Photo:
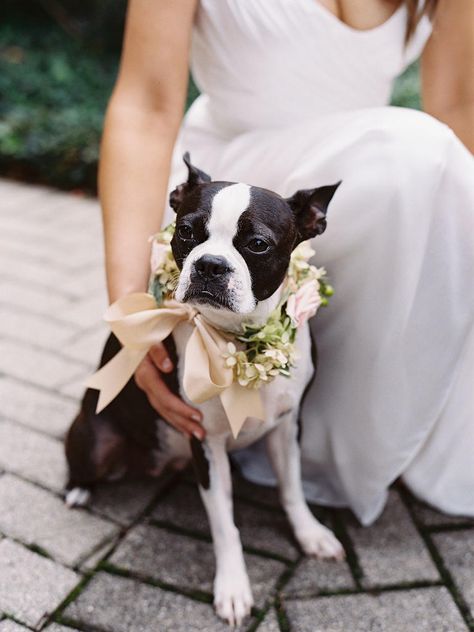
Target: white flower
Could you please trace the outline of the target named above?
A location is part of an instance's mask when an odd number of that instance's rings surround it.
[[[306,263],[315,253],[315,252],[311,246],[309,240],[300,243],[293,251],[291,256],[292,260],[296,261],[298,260],[302,260]]]
[[[264,351],[265,356],[266,356],[272,359],[278,364],[282,366],[283,366],[287,365],[288,359],[282,351],[278,349],[269,349]]]
[[[319,288],[316,281],[312,280],[303,284],[296,293],[290,295],[287,302],[286,311],[292,322],[295,327],[299,327],[315,314],[321,303],[321,298],[319,294]]]

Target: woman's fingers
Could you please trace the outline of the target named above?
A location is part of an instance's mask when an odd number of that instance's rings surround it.
[[[163,419],[164,419],[176,429],[184,434],[189,438],[193,435],[200,440],[204,439],[205,432],[199,424],[185,417],[183,417],[177,414],[170,408],[164,408],[160,413]],[[152,393],[148,398],[152,406],[156,409],[158,409],[159,401]]]
[[[135,381],[140,388],[145,392],[150,403],[160,415],[164,419],[172,425],[178,430],[189,436],[193,435],[202,440],[206,433],[200,424],[201,418],[200,412],[189,406],[178,397],[171,392],[161,378],[160,374],[151,358],[146,356],[135,372]]]
[[[201,418],[200,412],[189,406],[178,397],[171,392],[163,381],[157,372],[157,379],[152,386],[150,395],[152,399],[157,405],[161,405],[165,418],[173,425],[179,424],[180,429],[184,427],[189,434],[193,434],[200,439],[204,438],[205,432],[200,424]]]
[[[149,349],[148,354],[153,362],[161,371],[169,373],[173,369],[173,365],[168,355],[167,351],[165,347],[162,343],[155,344]]]

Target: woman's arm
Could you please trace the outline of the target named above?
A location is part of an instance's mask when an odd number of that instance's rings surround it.
[[[160,229],[164,209],[173,147],[182,118],[187,89],[189,44],[196,0],[130,0],[119,75],[106,114],[99,169],[99,191],[103,217],[107,284],[110,303],[131,291],[146,291],[148,286],[150,249],[147,237]],[[187,435],[204,436],[204,431],[199,424],[200,414],[169,391],[160,376],[160,371],[170,371],[172,367],[162,344],[156,344],[149,352],[135,372],[135,382],[144,390],[151,404],[161,416]]]
[[[172,150],[183,114],[188,78],[188,52],[195,0],[130,0],[119,75],[106,114],[99,170],[99,192],[103,215],[107,282],[110,303],[130,291],[146,291],[148,282],[150,245],[147,241],[148,236],[160,229],[165,203],[165,198],[169,175]]]
[[[440,0],[435,16],[433,32],[424,50],[421,61],[422,97],[424,110],[449,125],[469,149],[474,153],[474,0]]]

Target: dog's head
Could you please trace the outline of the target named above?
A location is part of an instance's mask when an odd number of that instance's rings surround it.
[[[176,229],[171,244],[174,257],[181,272],[175,296],[178,301],[197,305],[201,311],[203,307],[247,315],[251,314],[261,302],[270,298],[279,288],[287,271],[292,250],[302,241],[323,233],[326,227],[326,214],[328,205],[340,183],[334,185],[298,191],[287,200],[269,190],[240,183],[214,181],[206,174],[191,164],[189,154],[185,153],[184,160],[188,168],[188,179],[170,194],[170,204],[176,213]]]

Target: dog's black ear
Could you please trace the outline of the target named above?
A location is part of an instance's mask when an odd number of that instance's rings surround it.
[[[299,190],[292,196],[286,200],[295,215],[298,232],[298,243],[321,234],[325,231],[327,223],[326,220],[327,209],[331,200],[342,181],[340,181],[333,185],[324,186],[311,189],[303,189]]]
[[[170,205],[176,213],[184,197],[197,185],[212,181],[211,177],[207,174],[196,167],[192,165],[189,152],[185,152],[183,159],[188,169],[188,178],[186,182],[177,186],[170,194],[169,201]]]

